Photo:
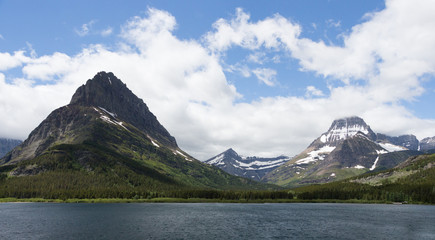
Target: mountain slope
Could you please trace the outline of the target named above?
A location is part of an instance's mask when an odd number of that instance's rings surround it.
[[[205,161],[205,163],[218,167],[226,172],[235,176],[238,176],[259,181],[269,172],[273,170],[291,159],[285,156],[281,156],[274,158],[245,157],[240,156],[232,149],[228,149],[228,150],[210,159]]]
[[[23,142],[19,140],[10,139],[0,138],[0,158],[1,158],[14,148]]]
[[[245,179],[232,176],[214,167],[205,164],[193,158],[179,148],[175,140],[157,120],[144,103],[138,98],[118,79],[111,73],[100,72],[91,80],[77,90],[69,104],[54,111],[36,128],[22,144],[0,160],[2,176],[8,176],[0,185],[9,189],[15,189],[22,194],[35,193],[42,194],[47,185],[55,192],[72,195],[85,192],[93,192],[104,196],[109,193],[113,195],[140,192],[143,196],[156,191],[168,191],[177,189],[196,188],[231,189],[263,189],[272,187]],[[69,180],[60,186],[56,180],[56,177]]]
[[[418,150],[425,151],[435,150],[435,137],[427,137],[429,138],[425,138],[420,141],[420,149]]]
[[[384,157],[383,155],[391,152],[408,150],[401,145],[415,147],[414,136],[391,137],[374,133],[364,120],[358,117],[342,118],[334,121],[328,131],[324,133],[310,144],[308,148],[287,163],[268,173],[263,179],[263,181],[289,187],[296,187],[310,184],[331,182],[355,176],[377,168],[382,169],[393,167],[391,163],[397,164],[409,157],[408,155],[398,156],[389,155]],[[392,142],[400,144],[400,146],[393,144]],[[387,160],[393,158],[395,160]]]
[[[374,173],[370,173],[344,180],[325,184],[302,187],[295,190],[296,194],[299,199],[335,199],[346,200],[353,199],[371,201],[391,201],[395,202],[428,203],[435,204],[435,193],[434,189],[435,183],[435,154],[430,155],[423,155],[411,157],[394,168],[385,171]]]

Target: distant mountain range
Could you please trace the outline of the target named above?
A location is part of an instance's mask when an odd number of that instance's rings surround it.
[[[239,156],[231,149],[204,162],[218,167],[231,174],[288,187],[294,187],[318,183],[324,183],[338,180],[358,175],[370,171],[378,171],[392,168],[412,156],[423,154],[422,150],[427,151],[435,149],[435,138],[425,138],[420,143],[414,135],[405,135],[393,137],[382,134],[376,134],[363,119],[356,116],[335,120],[328,131],[324,133],[310,144],[307,149],[293,158],[283,157],[265,159],[257,158],[253,161],[249,158],[243,158]]]
[[[21,140],[9,139],[4,138],[0,138],[0,158],[1,158],[14,148],[20,144],[23,142]]]
[[[224,152],[204,162],[217,167],[235,176],[239,176],[259,181],[269,172],[290,160],[291,158],[285,156],[281,156],[274,158],[245,157],[239,156],[233,149],[229,149]]]

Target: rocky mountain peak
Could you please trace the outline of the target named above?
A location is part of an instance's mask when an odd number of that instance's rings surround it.
[[[137,97],[132,91],[128,89],[126,85],[112,73],[98,72],[93,78],[88,80],[85,85],[83,85],[77,89],[71,100],[70,105],[75,105],[90,106],[104,109],[104,110],[113,114],[117,117],[133,125],[139,129],[152,135],[152,137],[165,144],[173,147],[177,146],[175,139],[169,133],[158,121],[156,117],[152,114],[143,100]]]
[[[113,73],[99,72],[93,78],[88,80],[85,85],[83,85],[77,89],[71,100],[70,104],[77,104],[93,106],[100,106],[104,105],[108,109],[112,110],[114,103],[121,98],[133,97],[130,95],[134,95],[121,80],[116,77]]]
[[[371,129],[365,122],[362,118],[355,116],[351,117],[348,117],[340,119],[334,120],[331,126],[327,132],[321,135],[320,140],[323,143],[333,143],[345,140],[356,135],[357,133],[361,133],[365,134],[368,138],[372,139],[376,139],[376,135]]]
[[[223,153],[224,154],[228,156],[239,156],[237,152],[236,152],[231,148],[230,148]]]

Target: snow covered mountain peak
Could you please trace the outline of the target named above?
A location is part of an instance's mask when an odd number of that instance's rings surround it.
[[[364,121],[362,118],[354,116],[355,117],[349,117],[335,120],[327,132],[321,135],[320,140],[323,143],[334,143],[340,141],[345,140],[354,136],[358,133],[362,133],[368,137],[372,139],[375,134],[371,129]]]

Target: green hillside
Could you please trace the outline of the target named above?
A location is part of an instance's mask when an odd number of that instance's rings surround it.
[[[395,168],[380,172],[366,174],[345,180],[321,185],[313,185],[294,189],[298,199],[308,200],[321,199],[330,199],[347,200],[354,199],[370,201],[385,201],[419,203],[435,203],[435,154],[430,155],[423,155],[410,158]]]

